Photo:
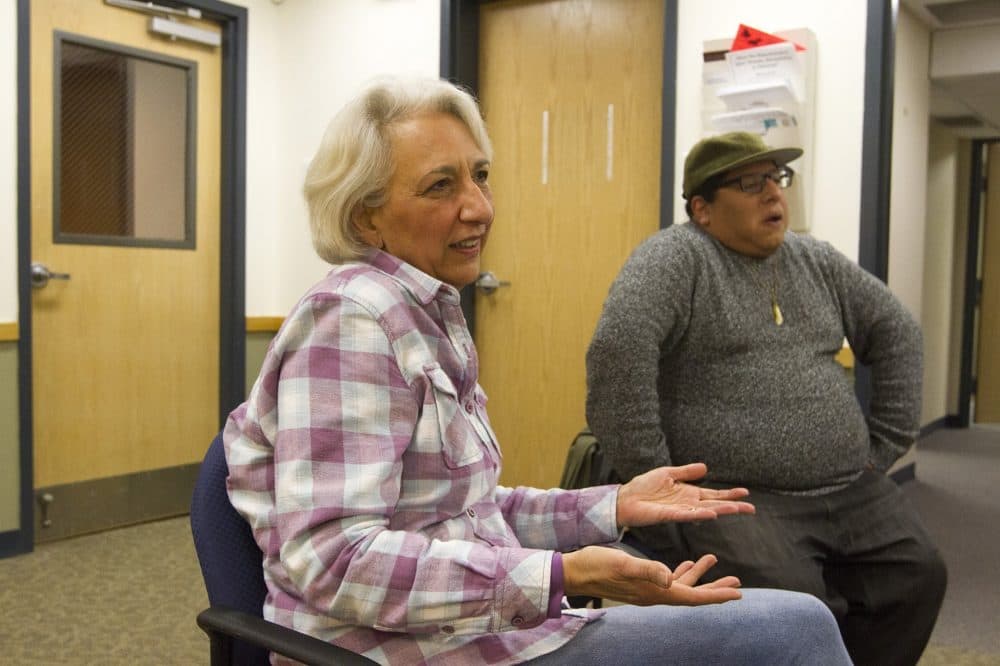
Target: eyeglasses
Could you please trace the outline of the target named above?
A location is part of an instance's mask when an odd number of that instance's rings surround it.
[[[745,193],[757,194],[763,191],[767,180],[771,180],[777,184],[779,188],[786,189],[792,184],[794,171],[787,166],[783,166],[773,171],[756,174],[749,174],[723,181],[718,185],[721,187],[738,184],[741,191]]]

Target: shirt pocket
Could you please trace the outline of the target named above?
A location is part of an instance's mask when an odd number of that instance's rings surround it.
[[[459,400],[457,391],[448,375],[436,363],[423,368],[432,388],[434,403],[445,463],[448,467],[453,469],[470,465],[484,458],[484,449],[479,437],[463,412],[463,407]],[[467,403],[470,410],[475,408],[471,400]]]
[[[491,445],[493,451],[499,460],[502,456],[496,436],[489,421],[486,409],[487,397],[481,386],[477,384],[474,391],[474,400],[476,408],[476,418],[472,419],[473,424],[482,441]]]

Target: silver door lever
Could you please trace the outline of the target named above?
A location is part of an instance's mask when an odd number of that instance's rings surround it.
[[[51,279],[66,280],[70,279],[69,273],[59,273],[50,271],[45,265],[37,262],[32,262],[30,269],[30,279],[31,287],[35,289],[40,289],[46,286]]]
[[[510,285],[510,282],[500,280],[491,272],[487,271],[480,274],[475,283],[476,287],[482,291],[483,293],[488,295],[494,293],[498,288]]]

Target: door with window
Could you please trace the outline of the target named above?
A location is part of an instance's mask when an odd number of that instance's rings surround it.
[[[476,344],[480,359],[480,380],[489,397],[489,414],[504,452],[503,484],[548,487],[557,485],[568,446],[585,422],[585,354],[610,284],[634,247],[659,228],[661,117],[664,4],[661,0],[552,0],[540,2],[490,2],[480,6],[479,94],[496,155],[490,177],[497,211],[482,266],[508,285],[476,296]]]
[[[36,542],[185,512],[196,466],[217,428],[219,385],[220,126],[221,60],[220,47],[171,39],[152,31],[154,16],[97,0],[38,0],[30,4],[31,133],[32,382]],[[218,26],[191,16],[158,18],[218,35]]]

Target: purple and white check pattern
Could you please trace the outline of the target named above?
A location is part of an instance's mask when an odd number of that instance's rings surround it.
[[[264,617],[364,654],[384,664],[516,663],[557,649],[602,611],[564,611],[560,617],[548,618],[553,553],[616,540],[616,486],[574,491],[498,487],[502,458],[485,410],[486,397],[478,383],[478,362],[455,289],[378,250],[359,262],[336,267],[301,299],[275,337],[248,400],[230,415],[224,433],[231,501],[251,525],[261,549],[268,591]]]

